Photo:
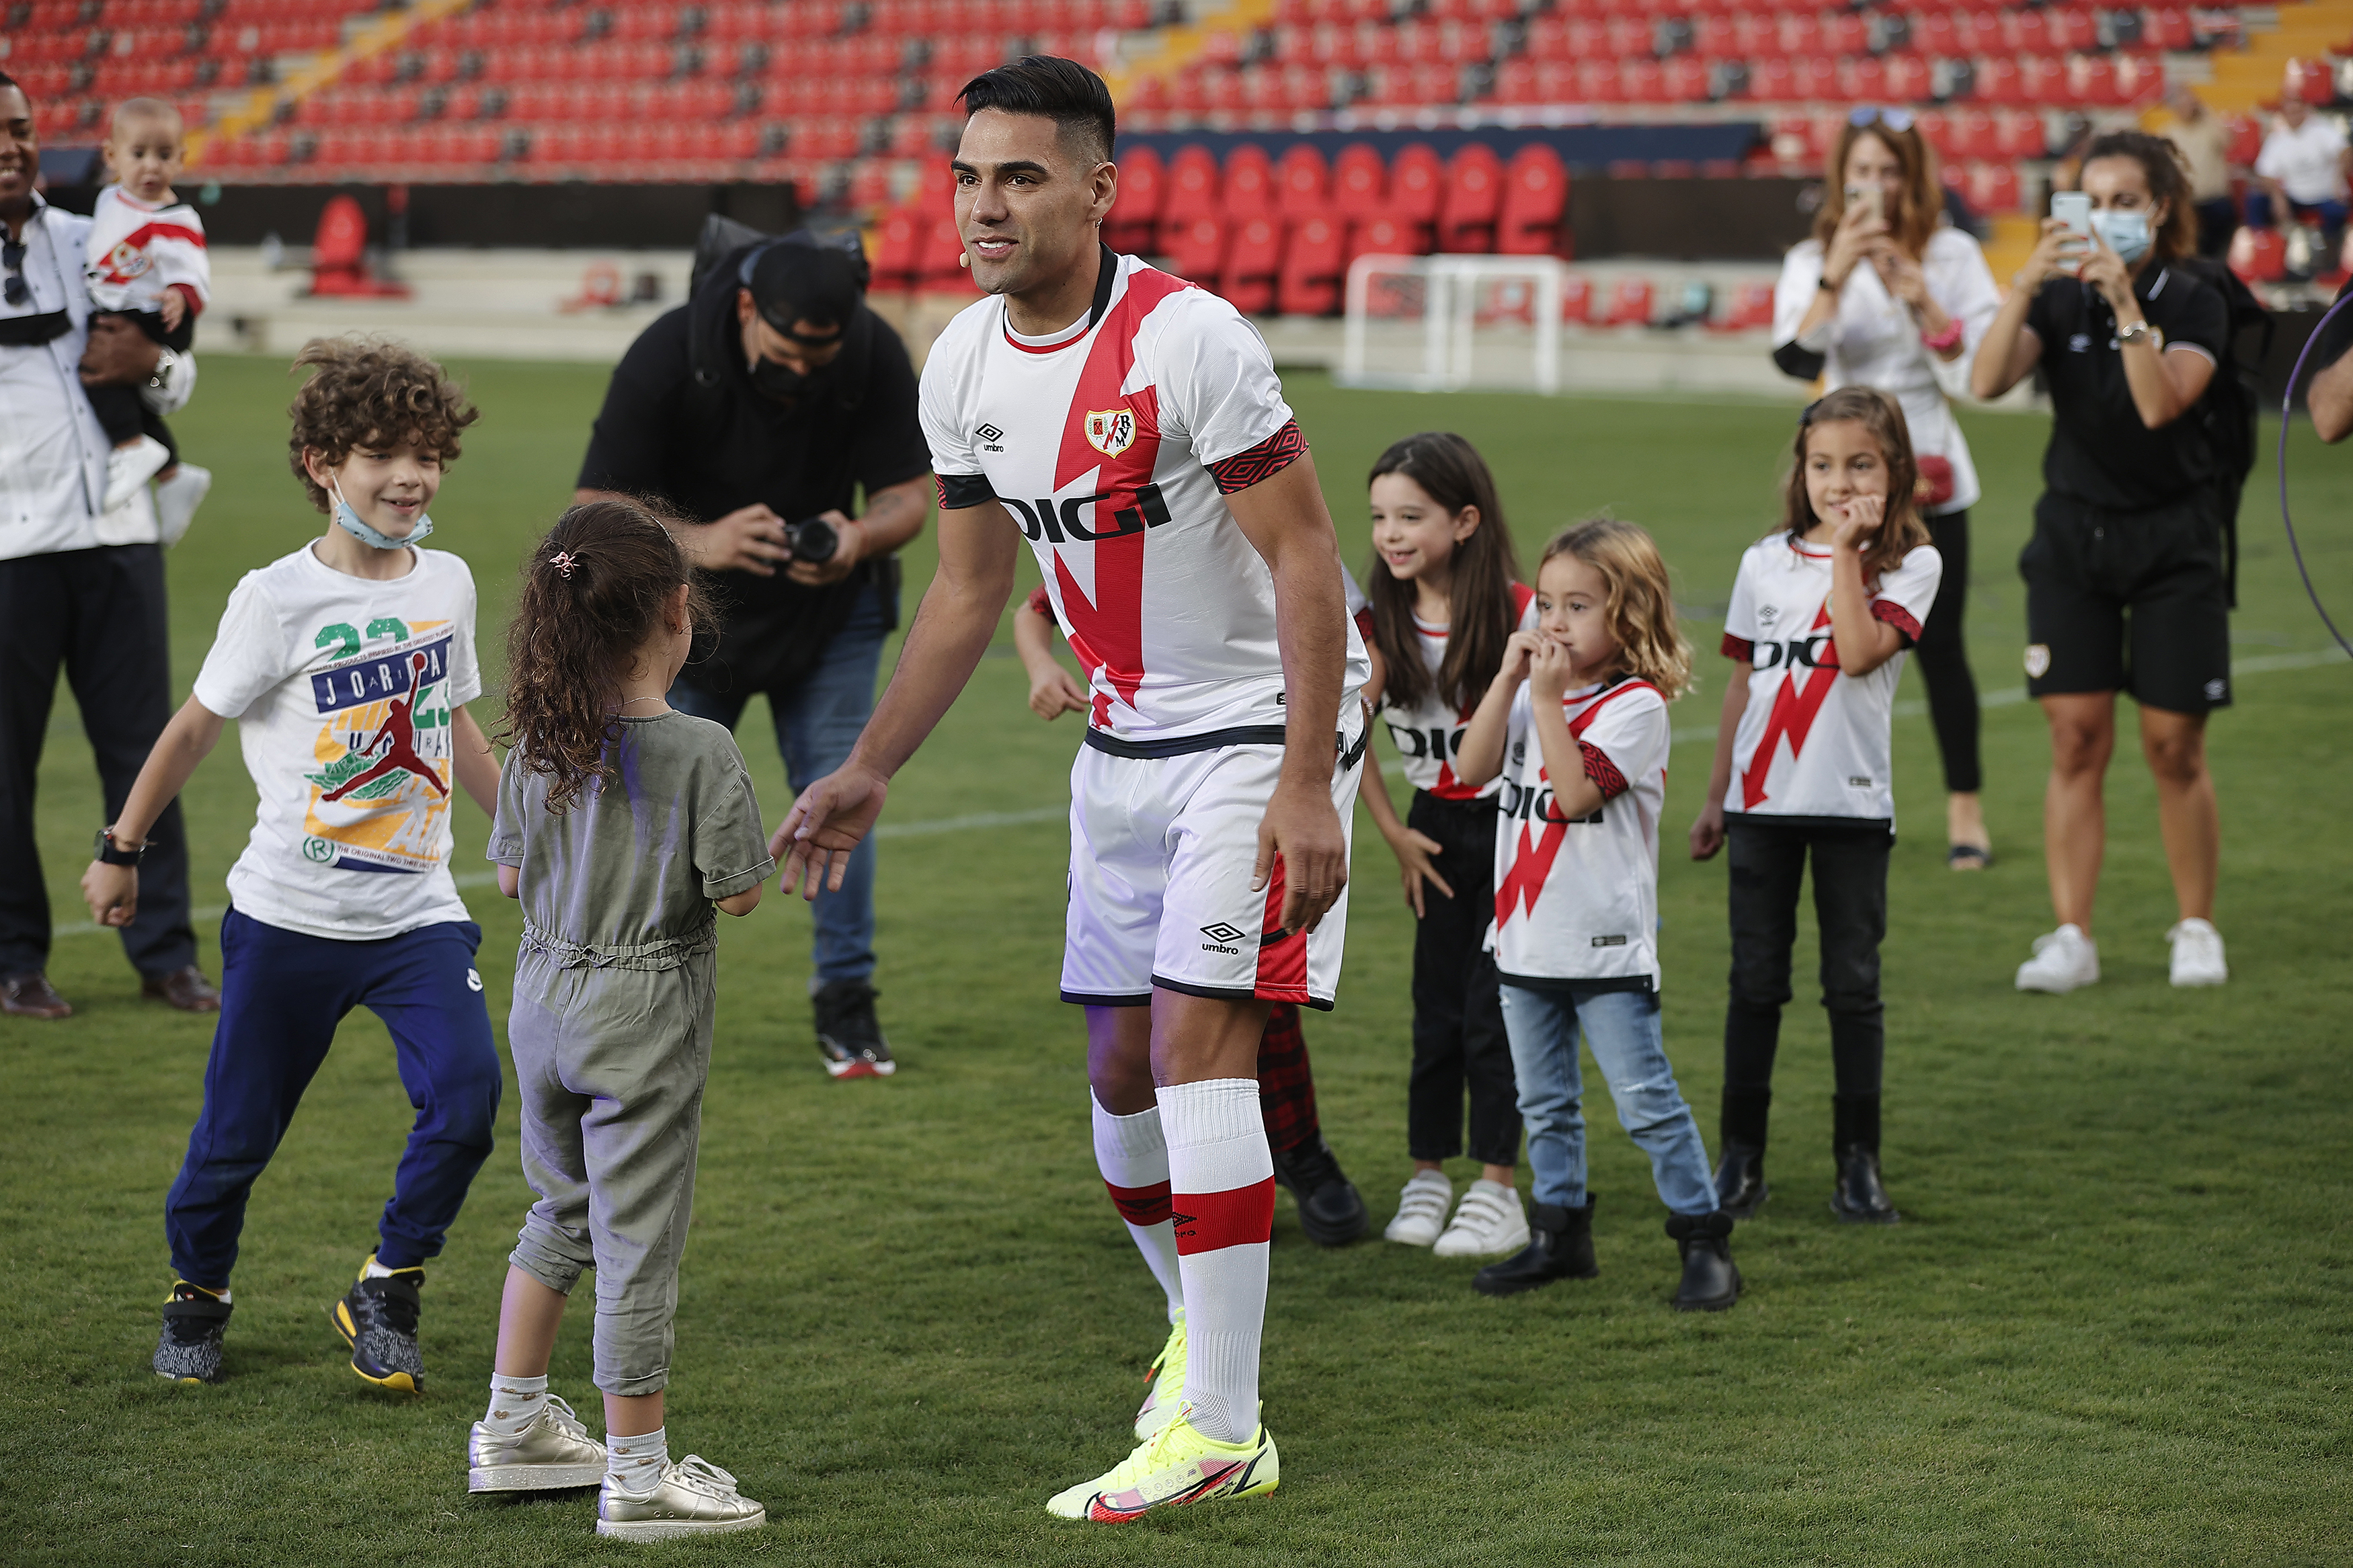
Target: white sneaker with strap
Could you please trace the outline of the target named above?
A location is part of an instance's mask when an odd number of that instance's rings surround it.
[[[1524,1207],[1515,1190],[1482,1177],[1473,1182],[1455,1211],[1452,1220],[1433,1247],[1434,1256],[1448,1258],[1514,1255],[1530,1244],[1531,1237]]]
[[[1453,1195],[1451,1183],[1440,1171],[1418,1171],[1402,1188],[1397,1215],[1384,1230],[1385,1238],[1400,1244],[1427,1247],[1435,1243],[1445,1227]]]

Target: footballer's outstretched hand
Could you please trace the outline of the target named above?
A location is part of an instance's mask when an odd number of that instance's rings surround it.
[[[1278,784],[1260,825],[1252,891],[1263,890],[1272,877],[1280,874],[1285,882],[1280,924],[1285,934],[1314,930],[1339,898],[1347,879],[1347,841],[1326,786],[1313,781],[1296,786],[1287,779]]]
[[[881,774],[850,763],[812,784],[799,795],[770,842],[770,854],[781,865],[780,889],[798,889],[804,900],[813,900],[819,891],[838,891],[843,885],[851,854],[872,828],[887,795],[887,780]]]

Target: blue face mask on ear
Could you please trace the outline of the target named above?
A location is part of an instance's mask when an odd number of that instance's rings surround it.
[[[2149,250],[2153,239],[2147,211],[2106,209],[2091,214],[2091,224],[2100,237],[2126,265],[2136,261]]]
[[[332,516],[336,524],[363,542],[377,549],[391,550],[416,543],[428,535],[433,531],[433,523],[428,515],[420,512],[413,528],[405,539],[395,539],[364,521],[343,498],[338,485],[332,489],[333,503]]]

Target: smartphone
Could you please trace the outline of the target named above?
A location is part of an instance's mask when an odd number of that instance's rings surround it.
[[[1867,187],[1847,187],[1845,193],[1846,204],[1850,210],[1860,207],[1871,219],[1884,220],[1883,188],[1874,185]]]
[[[2091,235],[2091,200],[2087,194],[2078,191],[2063,191],[2052,194],[2051,200],[2051,216],[2076,235],[2087,240]]]

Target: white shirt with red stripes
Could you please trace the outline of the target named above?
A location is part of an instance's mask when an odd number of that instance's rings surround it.
[[[158,310],[165,290],[179,287],[186,295],[191,314],[200,312],[210,301],[210,273],[203,223],[194,208],[185,204],[149,205],[113,184],[100,191],[95,202],[86,247],[86,278],[91,300],[99,310],[142,312]]]
[[[1224,497],[1275,472],[1305,450],[1262,337],[1228,301],[1130,257],[1120,257],[1105,310],[1048,339],[1024,339],[1010,331],[1002,297],[988,297],[958,314],[934,346],[922,374],[921,414],[946,507],[1000,500],[1032,544],[1053,608],[1091,681],[1090,727],[1125,740],[1151,742],[1283,724],[1284,695],[1271,572],[1236,522]],[[1345,690],[1351,704],[1370,675],[1363,639],[1350,621]]]
[[[1725,622],[1722,652],[1749,665],[1749,697],[1735,739],[1732,784],[1723,806],[1727,815],[1893,824],[1891,711],[1905,658],[1904,650],[1859,679],[1840,669],[1831,631],[1831,552],[1785,533],[1751,544],[1742,558]],[[1936,595],[1942,559],[1932,546],[1917,546],[1872,590],[1871,614],[1898,627],[1908,645],[1916,641]]]
[[[1671,732],[1666,699],[1654,685],[1639,678],[1623,677],[1564,695],[1564,713],[1582,755],[1585,773],[1601,790],[1604,804],[1591,816],[1570,820],[1559,814],[1535,727],[1532,691],[1523,685],[1510,710],[1501,788],[1495,867],[1495,919],[1491,939],[1502,981],[1533,987],[1657,990],[1661,975],[1657,947],[1659,823],[1663,803]]]
[[[1410,709],[1382,703],[1381,715],[1399,754],[1405,777],[1413,787],[1446,800],[1470,800],[1493,795],[1503,786],[1501,775],[1479,789],[1463,784],[1456,778],[1451,762],[1460,750],[1463,734],[1483,692],[1474,691],[1459,710],[1433,689]],[[1448,649],[1451,626],[1431,624],[1417,616],[1413,617],[1426,667],[1435,678]],[[1514,630],[1534,630],[1538,621],[1535,591],[1515,582],[1510,585],[1516,616]]]

